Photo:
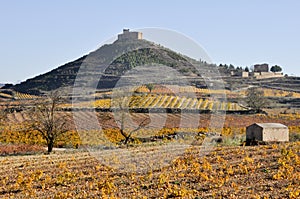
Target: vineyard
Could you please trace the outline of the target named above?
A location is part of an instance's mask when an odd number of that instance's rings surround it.
[[[173,134],[176,132],[184,132],[189,133],[194,136],[199,132],[218,131],[224,136],[229,136],[230,137],[238,135],[245,135],[245,127],[256,122],[278,122],[288,126],[291,134],[300,135],[300,129],[299,125],[300,119],[300,114],[280,114],[275,116],[257,115],[243,115],[243,116],[232,114],[226,116],[223,129],[209,129],[211,114],[203,114],[197,115],[199,120],[198,129],[194,124],[192,128],[188,126],[180,125],[180,120],[183,119],[186,121],[194,121],[195,114],[168,114],[152,113],[151,116],[160,120],[166,119],[164,126],[166,128],[162,128],[159,124],[153,123],[150,128],[145,127],[136,132],[133,136],[133,138],[138,137],[153,136],[167,134]],[[36,144],[41,146],[45,146],[45,140],[36,132],[29,129],[27,121],[30,117],[30,115],[23,112],[16,112],[8,115],[8,123],[11,125],[5,125],[0,134],[0,142],[4,143],[23,144]],[[60,139],[56,147],[65,147],[74,148],[79,145],[84,144],[94,144],[98,140],[97,133],[87,132],[86,134],[82,132],[76,132],[74,128],[68,132],[65,136]],[[105,113],[95,113],[101,123],[102,128],[105,130],[105,136],[113,143],[117,143],[121,141],[123,137],[120,134],[112,113],[109,112]],[[148,117],[148,114],[140,113],[133,113],[129,116],[138,123]],[[87,118],[93,117],[94,112],[83,112],[84,117]],[[72,114],[65,112],[60,112],[62,116]],[[86,143],[82,143],[83,140]]]
[[[28,100],[37,99],[38,97],[36,96],[24,93],[16,92],[17,91],[12,91],[4,92],[0,91],[0,98],[17,100]]]
[[[55,147],[64,148],[64,152],[57,150],[50,155],[44,155],[46,143],[42,136],[36,131],[29,129],[27,121],[33,116],[24,111],[8,113],[7,118],[7,123],[1,126],[0,137],[0,198],[148,198],[288,198],[295,199],[300,197],[300,115],[296,113],[265,115],[261,114],[249,115],[227,114],[222,129],[210,129],[211,114],[199,114],[199,127],[180,126],[180,120],[192,121],[195,117],[194,113],[189,114],[151,113],[153,118],[161,121],[165,116],[166,122],[163,127],[153,125],[150,129],[142,128],[131,135],[133,140],[128,149],[119,143],[124,139],[117,127],[112,112],[95,112],[82,109],[83,118],[92,118],[95,113],[98,118],[99,122],[103,128],[103,132],[96,131],[78,132],[73,128],[65,134],[55,143]],[[236,103],[223,102],[209,98],[182,97],[173,95],[166,90],[160,93],[157,89],[150,92],[140,93],[127,98],[99,99],[93,102],[78,103],[78,107],[116,108],[120,105],[119,101],[125,101],[128,107],[135,109],[144,108],[168,108],[194,110],[229,111],[246,110]],[[159,168],[152,166],[150,170],[142,172],[125,172],[96,158],[86,151],[87,146],[96,148],[105,146],[103,152],[115,154],[114,149],[106,148],[106,144],[126,151],[131,150],[143,156],[152,155],[157,155],[156,161],[165,161],[171,156],[166,152],[157,152],[157,148],[163,147],[170,144],[174,153],[180,154],[163,166]],[[245,132],[245,127],[255,122],[279,122],[288,126],[290,131],[290,143],[273,144],[260,146],[244,146]],[[221,132],[223,143],[217,143],[211,151],[203,157],[200,151],[202,142],[204,138],[199,132],[206,133],[215,131]],[[183,132],[185,136],[182,143],[191,137],[198,142],[183,149],[174,144],[180,141],[168,135],[174,135],[179,132]],[[131,167],[130,160],[125,154],[119,153],[117,157],[110,155],[113,159],[126,169]],[[140,113],[132,112],[129,116],[137,123],[149,117],[149,113]],[[142,138],[149,137],[159,138],[154,142],[143,142]],[[71,112],[61,110],[57,113],[62,116],[71,115]],[[153,165],[154,162],[141,162],[137,165]],[[20,93],[20,98],[31,98]],[[65,103],[62,108],[72,106]],[[134,131],[128,127],[124,131]],[[102,142],[103,136],[107,141]]]
[[[24,93],[16,92],[15,92],[13,97],[15,98],[13,99],[22,100],[26,100],[39,98],[36,96]]]
[[[236,103],[227,102],[223,102],[215,100],[191,98],[183,96],[184,97],[175,96],[164,94],[157,94],[159,95],[151,94],[146,95],[138,96],[133,96],[129,99],[124,97],[122,100],[126,102],[128,107],[133,108],[171,108],[180,109],[203,110],[226,111],[237,111],[248,110]],[[94,106],[98,108],[106,108],[113,107],[118,108],[118,104],[116,102],[120,101],[120,99],[101,99],[97,100],[89,106]],[[78,105],[82,107],[85,104]]]
[[[177,2],[123,2],[96,1],[85,3],[79,1],[41,4],[26,2],[22,4],[4,2],[2,8],[3,21],[1,25],[3,41],[2,77],[0,87],[0,199],[85,199],[89,198],[116,199],[300,199],[300,78],[293,74],[285,74],[284,71],[300,73],[291,69],[298,60],[286,60],[286,56],[295,59],[299,41],[296,6],[277,2],[268,4],[253,2],[215,4],[203,1]],[[131,25],[142,21],[147,23],[157,21],[176,28],[205,41],[215,53],[227,56],[217,58],[219,63],[213,63],[204,49],[189,37],[170,29],[158,28],[127,29],[105,41],[102,46],[41,74],[16,82],[20,78],[42,71],[51,64],[66,60],[78,53],[74,45],[67,46],[68,42],[81,43],[81,48],[95,39],[97,34],[102,38],[123,21],[129,21]],[[245,57],[248,65],[235,65]],[[264,55],[269,63],[253,63],[261,60]],[[220,63],[222,58],[233,63]],[[7,69],[15,69],[15,77]],[[25,75],[17,69],[28,70]],[[64,58],[64,52],[68,50],[68,57]],[[18,64],[17,68],[7,68]],[[176,47],[176,52],[170,48]]]
[[[41,135],[41,134],[36,131],[31,130],[28,126],[28,123],[24,122],[21,123],[8,126],[5,127],[0,134],[0,142],[1,144],[16,145],[30,146],[30,145],[39,147],[46,146],[46,142],[45,140]],[[78,133],[74,131],[71,130],[65,134],[61,137],[58,140],[55,146],[56,147],[61,147],[76,148],[79,144],[80,146],[81,142]],[[0,155],[3,155],[3,151],[1,149],[0,151]],[[18,153],[18,150],[15,150],[14,153]],[[5,149],[3,145],[2,149]],[[23,153],[23,151],[20,152]]]
[[[0,97],[3,98],[7,99],[11,99],[13,97],[11,95],[4,93],[0,93]]]
[[[271,89],[263,88],[258,88],[263,91],[265,96],[268,97],[291,97],[300,98],[300,93],[296,92],[280,90]],[[244,90],[243,90],[238,93],[241,95],[245,95],[246,91]]]
[[[180,94],[188,93],[192,93],[195,95],[204,96],[211,95],[226,94],[226,96],[231,97],[238,97],[245,96],[246,92],[246,90],[245,89],[234,91],[227,90],[225,89],[221,90],[217,90],[204,88],[198,88],[191,86],[182,86],[170,85],[166,86],[158,85],[153,85],[153,87],[150,92],[148,87],[144,85],[143,85],[136,88],[135,87],[133,92],[146,94],[150,94],[165,95],[163,94],[171,95],[175,93],[182,93]],[[267,97],[291,97],[300,98],[300,93],[291,91],[279,90],[270,89],[266,88],[262,88],[258,87],[260,89],[264,91],[264,95]],[[111,94],[111,92],[107,92],[105,93],[101,93],[104,94]],[[101,96],[101,94],[97,94],[94,96]]]
[[[1,198],[289,198],[297,199],[300,195],[300,164],[299,151],[300,142],[287,144],[251,147],[217,147],[209,154],[203,157],[199,155],[199,149],[195,147],[186,150],[185,154],[170,162],[168,166],[154,170],[150,170],[144,173],[124,173],[104,165],[86,152],[73,152],[57,153],[49,156],[45,155],[7,157],[0,157],[0,169],[1,181],[0,192]]]
[[[150,92],[149,88],[145,85],[142,85],[135,89],[135,92],[140,93],[146,93],[165,94],[184,93],[193,93],[212,94],[232,94],[232,92],[228,90],[215,90],[211,89],[197,88],[193,86],[185,86],[169,85],[165,86],[161,85],[153,85],[153,87]]]

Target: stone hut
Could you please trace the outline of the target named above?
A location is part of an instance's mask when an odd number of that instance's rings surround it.
[[[255,140],[256,141],[261,141],[270,142],[274,141],[279,142],[285,142],[289,141],[289,131],[288,127],[282,124],[278,123],[254,123],[246,128],[246,137],[247,141]]]
[[[249,77],[249,72],[243,71],[231,71],[231,76],[235,76],[245,78]]]

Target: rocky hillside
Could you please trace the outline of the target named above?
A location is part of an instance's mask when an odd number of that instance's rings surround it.
[[[300,86],[299,88],[300,82],[300,77],[283,77],[285,78],[280,78],[261,80],[255,83],[262,87],[269,88],[277,90],[283,90],[287,91],[300,92]]]
[[[120,41],[118,40],[113,43],[104,45],[95,51],[76,60],[59,67],[49,72],[27,80],[14,86],[13,89],[19,92],[39,95],[49,91],[61,88],[72,88],[76,77],[80,68],[81,68],[81,75],[86,78],[76,80],[85,85],[88,83],[93,84],[88,81],[91,79],[99,80],[97,87],[106,89],[113,88],[121,76],[131,69],[139,65],[153,64],[153,63],[167,66],[177,70],[182,75],[192,77],[198,77],[202,75],[194,68],[194,63],[199,64],[206,72],[210,67],[214,67],[216,66],[198,62],[164,47],[155,44],[146,40],[134,40]],[[108,68],[104,66],[108,64]]]
[[[262,79],[248,78],[235,77],[227,76],[223,76],[222,79],[224,80],[225,86],[228,90],[238,90],[242,88],[246,88],[249,86],[255,86],[259,87],[272,89],[276,90],[280,90],[294,92],[300,92],[300,86],[299,88],[300,82],[300,77],[289,77],[289,76],[273,78]]]
[[[37,95],[39,95],[46,91],[49,91],[57,89],[61,87],[72,85],[76,76],[76,74],[79,68],[85,57],[85,56],[82,57],[72,62],[68,63],[53,70],[44,74],[37,76],[31,79],[29,79],[14,86],[11,88],[19,92]]]
[[[223,79],[225,88],[229,90],[237,90],[247,88],[251,85],[279,90],[300,92],[299,86],[300,78],[292,77],[265,79],[258,80],[254,78],[249,78],[233,77],[225,71],[221,71],[222,67],[218,67],[214,64],[208,64],[204,62],[197,61],[149,41],[140,39],[133,39],[131,40],[117,40],[111,44],[104,45],[95,51],[76,60],[65,64],[49,72],[27,80],[26,81],[8,88],[21,93],[25,93],[33,95],[40,95],[52,90],[61,89],[65,89],[71,92],[75,81],[77,86],[84,86],[88,85],[93,88],[104,89],[110,89],[114,88],[121,78],[125,78],[134,79],[134,75],[143,75],[140,70],[140,74],[132,74],[128,72],[141,66],[148,66],[141,71],[148,74],[143,77],[145,81],[151,81],[151,75],[155,76],[158,74],[169,75],[168,81],[177,84],[178,75],[171,74],[163,68],[153,66],[166,66],[179,74],[192,85],[202,88],[212,85],[219,85],[218,79]],[[204,80],[204,76],[209,77]],[[216,79],[210,77],[217,77]]]

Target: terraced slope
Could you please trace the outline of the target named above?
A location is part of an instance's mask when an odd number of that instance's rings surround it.
[[[113,43],[104,45],[95,51],[76,60],[59,67],[49,72],[27,80],[14,86],[13,89],[20,92],[39,95],[45,92],[61,88],[71,88],[73,85],[79,69],[82,67],[86,69],[81,75],[85,75],[87,78],[79,82],[84,84],[91,79],[101,80],[100,81],[97,87],[100,89],[109,88],[113,88],[120,77],[122,75],[127,71],[139,65],[152,64],[154,63],[164,65],[172,68],[187,76],[197,76],[197,72],[190,62],[191,61],[201,64],[208,69],[211,67],[217,67],[214,65],[210,65],[206,63],[198,62],[187,57],[179,54],[171,50],[155,44],[146,40],[138,40],[120,41],[118,40]]]

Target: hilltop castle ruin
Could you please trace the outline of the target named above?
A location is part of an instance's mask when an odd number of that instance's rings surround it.
[[[123,29],[123,33],[118,35],[118,39],[119,41],[134,40],[139,40],[143,39],[143,36],[141,32],[130,32],[129,29]]]

